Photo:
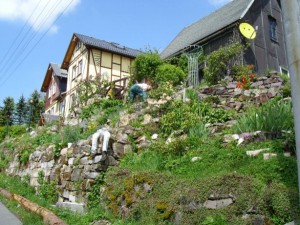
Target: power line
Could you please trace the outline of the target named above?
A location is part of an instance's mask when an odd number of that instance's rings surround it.
[[[51,7],[45,15],[43,19],[42,17],[40,21],[36,26],[37,26],[37,30],[36,32],[32,32],[31,35],[20,49],[16,52],[14,53],[18,53],[14,59],[14,61],[10,60],[11,62],[6,64],[6,70],[2,73],[5,74],[6,74],[17,60],[23,55],[24,55],[26,50],[29,45],[34,39],[37,35],[41,29],[42,25],[46,23],[49,17],[53,14],[60,3],[60,1],[57,1],[57,3]],[[41,15],[48,5],[50,1],[48,1],[48,2],[38,17]],[[36,24],[38,21],[37,19]],[[35,25],[34,23],[33,27]],[[2,76],[5,77],[5,76],[6,75]],[[25,40],[24,38],[23,40]]]
[[[54,24],[58,21],[68,8],[73,2],[75,0],[71,0],[67,6],[66,6],[62,12],[53,22],[43,34],[40,38],[30,50],[21,61],[15,68],[6,78],[0,85],[0,89],[6,82],[20,66],[25,60],[29,55],[35,48],[45,36],[49,31],[53,25]]]
[[[42,10],[38,16],[37,16],[36,20],[32,26],[30,26],[30,27],[25,34],[22,39],[18,44],[16,48],[14,50],[10,56],[7,56],[6,60],[3,62],[4,64],[3,68],[0,69],[0,72],[7,68],[9,68],[8,66],[13,60],[14,54],[15,56],[17,52],[18,53],[21,51],[17,51],[20,47],[23,42],[27,37],[35,24],[38,20],[48,5],[50,1],[49,0]],[[3,78],[2,76],[0,79],[0,81],[2,77]],[[16,61],[15,59],[14,61]]]
[[[39,1],[39,2],[33,11],[24,24],[22,28],[16,37],[12,42],[10,46],[6,52],[3,56],[0,61],[0,67],[1,67],[5,59],[5,55],[6,57],[11,50],[16,41],[17,41],[23,32],[26,26],[28,25],[31,18],[32,17],[39,6],[42,0]]]

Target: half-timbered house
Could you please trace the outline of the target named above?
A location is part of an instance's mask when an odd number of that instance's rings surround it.
[[[78,99],[76,91],[76,87],[81,81],[95,78],[99,74],[101,79],[110,82],[116,82],[115,85],[120,85],[124,87],[128,84],[123,80],[130,76],[130,67],[132,62],[138,54],[142,53],[141,51],[124,46],[113,42],[109,42],[84,35],[76,33],[74,33],[72,37],[62,63],[61,68],[68,71],[68,78],[66,98],[65,116],[68,116],[72,107]]]

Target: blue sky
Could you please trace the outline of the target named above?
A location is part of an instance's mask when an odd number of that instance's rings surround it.
[[[161,52],[183,28],[193,23],[219,8],[231,0],[133,0],[53,0],[49,1],[43,0],[0,0],[0,28],[1,32],[0,39],[0,106],[3,106],[3,98],[10,96],[17,102],[22,94],[27,100],[36,88],[39,92],[49,63],[61,63],[68,47],[71,37],[74,32],[111,42],[116,42],[125,46],[142,50],[149,49],[157,49]]]

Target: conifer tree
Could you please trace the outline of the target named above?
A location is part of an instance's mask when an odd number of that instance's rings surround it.
[[[31,96],[28,100],[27,104],[28,104],[29,113],[28,118],[32,124],[36,124],[39,121],[40,117],[44,110],[44,99],[42,95],[36,90],[34,90],[34,91],[31,95]]]
[[[23,95],[19,98],[18,104],[17,102],[15,112],[16,122],[21,125],[22,124],[25,122],[25,119],[27,115],[28,111],[28,109],[26,101]]]
[[[13,123],[14,106],[14,101],[13,97],[6,97],[3,101],[4,106],[3,109],[3,115],[5,118],[5,124],[10,125],[14,124]]]

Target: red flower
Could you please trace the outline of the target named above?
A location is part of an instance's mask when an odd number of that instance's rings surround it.
[[[250,79],[253,79],[255,75],[253,74],[251,74],[249,75]]]
[[[238,88],[242,88],[243,84],[241,82],[237,82],[236,88],[237,87]]]
[[[242,76],[242,83],[245,83],[243,84],[247,83],[247,78],[244,76]]]

